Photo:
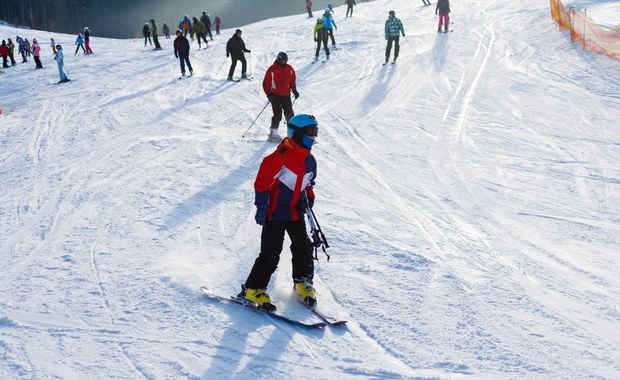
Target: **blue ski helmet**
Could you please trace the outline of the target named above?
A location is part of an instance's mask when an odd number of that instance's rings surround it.
[[[290,119],[287,124],[287,135],[304,148],[310,149],[315,142],[316,137],[318,137],[318,123],[313,115],[299,114]]]

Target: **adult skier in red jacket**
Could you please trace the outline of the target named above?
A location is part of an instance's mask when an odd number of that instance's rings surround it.
[[[290,96],[292,92],[296,100],[300,96],[296,88],[296,74],[294,68],[288,64],[288,55],[284,52],[280,52],[274,62],[267,70],[263,82],[263,89],[272,106],[273,113],[268,140],[276,142],[282,140],[277,131],[279,124],[282,119],[282,113],[284,113],[285,120],[288,122],[294,115]]]

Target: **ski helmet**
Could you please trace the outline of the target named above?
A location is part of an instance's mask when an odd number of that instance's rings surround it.
[[[318,123],[313,115],[299,114],[290,119],[287,124],[287,136],[293,138],[293,140],[303,147],[310,149],[315,142],[316,137],[318,137]]]
[[[317,18],[317,23],[323,23],[323,19],[320,17]]]
[[[286,53],[284,52],[279,52],[276,59],[279,61],[288,61],[288,57]]]

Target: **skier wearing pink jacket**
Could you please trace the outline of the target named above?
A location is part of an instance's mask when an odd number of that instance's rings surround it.
[[[42,69],[43,67],[40,60],[40,53],[41,49],[39,44],[36,39],[33,39],[33,42],[31,47],[33,56],[36,64],[36,68],[38,69]]]

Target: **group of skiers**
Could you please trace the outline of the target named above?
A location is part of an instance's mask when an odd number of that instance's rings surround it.
[[[197,37],[200,49],[201,41],[205,42],[205,48],[208,47],[207,35],[212,42],[213,40],[213,35],[211,31],[212,26],[215,25],[216,34],[219,35],[222,22],[222,19],[218,16],[215,17],[213,25],[211,22],[210,17],[204,10],[199,20],[196,16],[191,18],[186,14],[179,22],[177,31],[181,31],[185,38],[189,34],[192,41]],[[155,50],[160,50],[161,47],[158,40],[157,25],[152,18],[149,22],[145,23],[143,27],[144,45],[147,46],[147,42],[152,46],[155,42]],[[164,21],[162,29],[166,39],[170,39],[170,28]]]
[[[28,39],[17,36],[16,41],[18,44],[18,51],[22,58],[22,63],[28,62],[28,57],[32,56],[35,63],[35,69],[42,69],[43,67],[41,60],[41,46],[35,37],[31,44]],[[0,47],[0,55],[2,58],[2,68],[9,68],[8,63],[10,59],[11,66],[17,65],[14,56],[16,46],[9,37],[5,40],[2,40]],[[60,82],[65,82],[69,81],[64,70],[64,56],[61,45],[56,43],[54,38],[50,38],[50,44],[53,55],[53,59],[57,61],[58,68],[59,72]],[[90,44],[90,31],[88,27],[85,27],[83,33],[79,33],[75,41],[76,49],[75,53],[76,55],[81,47],[85,55],[93,54]]]

